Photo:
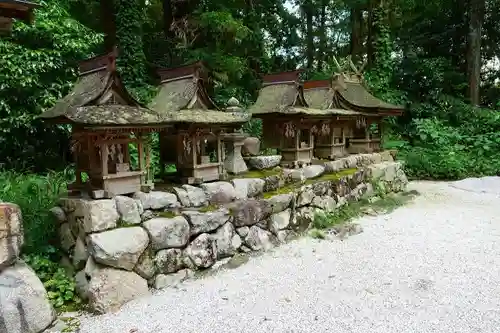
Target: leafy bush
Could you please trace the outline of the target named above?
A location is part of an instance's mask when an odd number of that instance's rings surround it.
[[[51,303],[57,311],[67,311],[74,310],[80,306],[81,300],[78,296],[75,289],[75,282],[73,278],[68,277],[64,269],[57,262],[58,257],[54,248],[51,248],[42,254],[31,254],[23,257],[24,261],[30,266],[31,266],[44,285]]]
[[[22,213],[25,237],[24,253],[38,253],[51,243],[56,240],[57,235],[56,230],[56,223],[48,210],[55,206],[61,193],[65,191],[66,184],[71,175],[69,172],[53,172],[44,176],[31,174],[24,174],[12,172],[0,172],[0,200],[7,202],[11,202],[19,205]]]

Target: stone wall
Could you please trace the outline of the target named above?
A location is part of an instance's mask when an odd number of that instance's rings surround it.
[[[373,194],[372,180],[377,179],[389,193],[404,190],[407,180],[399,162],[394,162],[389,152],[350,156],[337,160],[293,170],[281,170],[261,178],[241,178],[202,184],[198,187],[184,185],[165,191],[156,190],[149,193],[138,192],[131,196],[117,196],[112,199],[95,200],[80,198],[62,198],[59,206],[52,209],[60,224],[61,247],[68,253],[66,266],[75,272],[79,292],[94,311],[101,313],[112,311],[131,299],[149,294],[149,287],[160,288],[174,285],[190,277],[195,271],[209,268],[218,262],[242,252],[267,250],[284,242],[309,227],[316,213],[333,211],[353,200]]]
[[[21,211],[17,205],[9,203],[0,203],[0,332],[17,333],[38,333],[43,331],[55,320],[55,312],[49,302],[46,291],[42,283],[31,268],[19,259],[20,253],[24,238]]]

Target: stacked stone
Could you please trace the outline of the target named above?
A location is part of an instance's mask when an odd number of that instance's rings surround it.
[[[157,191],[147,193],[139,192],[131,196],[117,196],[112,199],[95,200],[78,198],[62,198],[61,205],[52,210],[60,222],[61,245],[68,254],[66,261],[76,273],[79,292],[95,311],[102,313],[112,311],[131,299],[149,294],[148,286],[161,288],[177,284],[193,275],[194,271],[210,268],[218,261],[231,257],[240,252],[267,250],[290,239],[299,231],[308,228],[316,212],[332,212],[348,202],[373,193],[369,179],[373,177],[379,178],[388,184],[387,188],[393,190],[402,189],[402,184],[407,182],[400,164],[392,161],[390,154],[366,154],[342,159],[323,166],[314,165],[298,170],[283,171],[283,176],[270,176],[263,179],[254,178],[236,179],[202,184],[198,187],[187,185],[173,188],[172,193]],[[286,192],[265,193],[277,189],[288,181],[296,181],[320,176],[326,172],[335,172],[348,168],[360,168],[339,179],[318,181],[312,184],[299,186]]]
[[[55,320],[55,313],[49,302],[45,288],[33,270],[20,259],[21,249],[24,239],[21,211],[17,205],[10,203],[0,203],[0,327],[0,332],[17,333],[38,333],[43,331]]]

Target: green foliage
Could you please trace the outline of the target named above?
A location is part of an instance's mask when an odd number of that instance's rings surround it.
[[[116,34],[119,54],[118,61],[118,67],[125,84],[132,94],[140,101],[144,103],[148,102],[154,97],[155,89],[149,85],[147,81],[148,75],[146,67],[146,58],[143,45],[143,24],[145,17],[145,12],[144,1],[136,0],[115,0],[116,16],[116,25],[117,29]]]
[[[49,249],[48,251],[41,254],[24,255],[23,259],[35,272],[42,282],[47,292],[50,302],[57,311],[68,311],[75,310],[81,305],[82,301],[78,296],[75,287],[75,282],[73,278],[68,277],[64,269],[56,261],[57,258],[55,249]]]
[[[89,57],[101,40],[101,36],[90,30],[72,19],[59,1],[41,1],[42,8],[36,11],[36,19],[33,25],[27,25],[21,22],[15,22],[12,38],[0,38],[0,131],[0,162],[7,168],[42,170],[61,167],[61,158],[67,156],[68,138],[67,129],[47,128],[33,118],[54,104],[57,100],[68,92],[76,78],[76,61]]]
[[[6,202],[11,202],[19,205],[22,212],[25,238],[24,253],[38,253],[49,244],[55,244],[57,240],[57,235],[56,231],[57,223],[48,211],[57,204],[59,197],[66,189],[66,183],[71,176],[68,172],[52,172],[44,176],[32,174],[24,174],[12,172],[0,172],[0,199]]]

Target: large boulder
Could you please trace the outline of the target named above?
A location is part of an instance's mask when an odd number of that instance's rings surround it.
[[[248,162],[251,168],[259,170],[267,169],[271,169],[279,165],[280,161],[281,161],[282,157],[281,155],[271,155],[269,156],[256,156],[249,158]]]
[[[250,226],[255,224],[263,220],[269,216],[271,212],[271,208],[268,202],[263,200],[249,199],[232,203],[230,207],[230,211],[234,218],[234,225],[237,227]]]
[[[234,255],[241,246],[242,242],[240,236],[236,232],[233,224],[228,222],[223,226],[216,231],[211,237],[215,240],[217,253],[217,259],[228,257]]]
[[[239,200],[255,197],[262,194],[265,184],[265,180],[258,178],[245,178],[241,179],[233,179],[231,182],[235,188],[236,194],[236,199]]]
[[[142,203],[141,201],[125,196],[116,196],[114,199],[116,203],[117,209],[118,212],[122,221],[128,224],[141,224],[141,210],[143,210]]]
[[[203,233],[209,232],[215,230],[230,220],[231,216],[227,208],[221,208],[214,211],[208,212],[188,211],[184,211],[183,214],[189,223],[191,227],[191,235],[197,235]]]
[[[4,268],[10,265],[18,258],[24,238],[23,237],[23,231],[21,211],[17,205],[9,203],[0,203],[0,271]]]
[[[204,205],[207,203],[207,199],[205,193],[201,188],[185,184],[181,188],[175,187],[173,189],[183,207],[199,207]]]
[[[148,193],[139,192],[134,193],[133,197],[141,202],[144,210],[151,209],[156,210],[166,208],[174,208],[180,205],[175,194],[166,192],[156,191],[152,191]]]
[[[16,264],[0,272],[0,332],[11,333],[38,333],[43,331],[55,320],[56,316],[55,312],[49,302],[47,293],[42,283],[31,268],[19,260]]]
[[[260,139],[259,139],[255,137],[247,137],[244,141],[242,148],[242,154],[246,156],[248,155],[253,156],[255,156],[259,154],[260,150],[260,143],[261,145]]]
[[[92,234],[88,237],[89,251],[97,263],[127,270],[132,270],[138,262],[139,258],[149,244],[149,238],[147,233],[142,227],[131,227],[129,228],[121,228],[96,234]]]
[[[268,250],[274,247],[277,243],[277,239],[268,231],[262,229],[257,226],[250,227],[248,235],[244,239],[246,245],[255,251]]]
[[[228,203],[232,201],[236,198],[236,192],[234,188],[231,183],[222,181],[217,181],[219,182],[205,183],[200,185],[204,191],[206,196],[211,204],[223,204]]]
[[[185,267],[183,260],[184,259],[182,250],[178,249],[167,249],[158,251],[155,257],[154,261],[158,271],[163,274],[167,274],[176,272]]]
[[[134,272],[127,271],[110,268],[104,268],[93,271],[88,287],[89,306],[94,311],[101,314],[117,311],[121,306],[130,301],[143,296],[150,295],[147,283],[147,281]]]
[[[285,211],[271,215],[269,219],[269,229],[273,234],[278,235],[279,231],[287,229],[290,225],[291,219],[291,209],[286,209]]]
[[[185,253],[187,257],[194,266],[198,268],[207,268],[212,266],[216,261],[216,257],[217,253],[215,240],[209,235],[205,233],[200,235],[192,241],[189,245],[185,250]],[[191,264],[188,266],[192,266]]]
[[[187,243],[190,236],[190,228],[189,224],[185,218],[181,216],[177,216],[173,218],[154,218],[143,223],[151,238],[152,246],[153,250],[159,250],[169,248],[183,248]]]

